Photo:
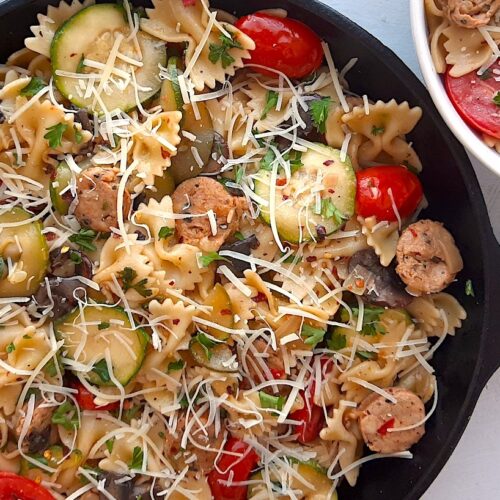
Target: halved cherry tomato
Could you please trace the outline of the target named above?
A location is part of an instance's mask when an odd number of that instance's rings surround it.
[[[247,492],[248,486],[236,485],[228,486],[220,481],[228,481],[231,476],[233,482],[247,481],[252,471],[256,466],[259,460],[258,456],[250,446],[241,440],[231,437],[225,445],[224,451],[243,455],[243,457],[226,454],[221,455],[217,463],[217,468],[215,468],[208,474],[208,482],[213,496],[215,500],[245,500],[247,497]]]
[[[54,497],[44,488],[36,482],[29,479],[10,472],[0,472],[0,500],[54,500]]]
[[[69,387],[78,390],[77,394],[75,394],[75,398],[81,410],[87,410],[111,411],[119,408],[119,402],[111,403],[107,405],[101,406],[97,406],[94,402],[94,395],[89,391],[77,380],[71,380],[68,384]]]
[[[407,217],[414,213],[423,198],[423,189],[418,177],[403,166],[381,166],[370,168],[357,172],[357,185],[356,206],[357,214],[366,217],[375,216],[378,221],[397,221],[397,216],[393,207],[393,201],[401,218]]]
[[[244,17],[238,20],[235,26],[253,39],[257,48],[251,53],[251,63],[269,67],[282,72],[290,78],[302,78],[310,74],[320,67],[323,59],[323,51],[320,38],[306,25],[296,20],[285,18],[280,18],[264,13],[256,13]],[[276,74],[258,69],[257,71],[275,76]]]
[[[496,138],[500,138],[500,106],[496,105],[493,99],[500,90],[500,82],[495,79],[494,75],[486,79],[481,79],[474,71],[461,77],[456,78],[452,77],[448,71],[445,76],[445,84],[448,95],[455,108],[462,117],[466,123],[476,130],[487,134]]]

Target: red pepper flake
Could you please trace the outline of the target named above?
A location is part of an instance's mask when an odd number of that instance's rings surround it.
[[[418,235],[416,231],[411,227],[409,229],[414,238],[417,238]]]
[[[285,371],[281,369],[271,368],[270,371],[273,378],[273,379],[278,380],[283,379],[285,375]]]
[[[306,259],[307,262],[313,262],[317,260],[317,257],[315,256],[308,256]]]
[[[337,280],[341,279],[339,277],[338,271],[336,267],[333,267],[332,269],[332,273]]]
[[[363,288],[365,286],[365,282],[364,279],[359,278],[355,280],[355,284],[357,288]]]
[[[325,167],[326,166],[330,166],[335,163],[333,160],[328,160],[324,162]]]
[[[173,280],[169,282],[170,287],[171,286],[174,286],[175,285],[175,281]]]
[[[395,423],[395,418],[393,417],[383,424],[381,425],[377,431],[377,433],[383,436],[387,435],[389,429],[393,428]]]
[[[172,322],[174,325],[178,325],[180,323],[180,319],[173,319]]]
[[[289,196],[287,195],[283,195],[282,198],[284,201],[288,200],[289,198]]]
[[[328,191],[330,194],[334,194],[335,192],[335,190],[333,189],[328,189]]]
[[[183,0],[183,4],[185,8],[186,7],[195,6],[196,2],[196,0]]]
[[[54,232],[50,232],[45,234],[45,237],[47,241],[52,241],[56,239],[56,234]]]
[[[220,312],[220,314],[224,316],[227,315],[231,315],[234,313],[229,309],[222,309]]]
[[[169,151],[168,151],[163,148],[161,148],[161,154],[163,159],[167,159],[170,158],[171,155]]]
[[[286,179],[284,178],[279,178],[281,179],[277,179],[276,184],[278,186],[284,186],[286,183]]]
[[[258,303],[259,302],[266,302],[267,300],[267,298],[265,294],[261,292],[257,292],[259,293],[254,297],[252,299],[253,301]]]

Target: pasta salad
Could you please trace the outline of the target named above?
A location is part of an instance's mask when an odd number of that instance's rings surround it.
[[[310,28],[278,8],[240,17],[210,7],[207,0],[154,0],[146,10],[127,2],[94,4],[93,0],[74,0],[47,8],[22,48],[0,66],[0,497],[62,499],[335,499],[339,481],[355,486],[363,462],[390,457],[410,459],[438,402],[438,381],[430,361],[440,345],[462,325],[467,313],[446,290],[464,267],[453,237],[441,223],[418,217],[427,204],[419,175],[423,167],[417,148],[407,138],[422,117],[421,109],[404,102],[374,100],[349,90],[348,75],[356,60],[337,70],[334,50]]]

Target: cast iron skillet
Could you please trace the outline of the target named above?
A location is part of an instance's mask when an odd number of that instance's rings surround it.
[[[466,426],[481,391],[492,374],[500,365],[500,248],[494,239],[483,198],[473,170],[463,149],[448,129],[436,110],[425,88],[397,56],[361,28],[333,10],[313,0],[247,0],[238,3],[234,0],[215,0],[213,5],[241,15],[272,7],[286,8],[290,15],[309,25],[323,38],[330,43],[337,67],[343,67],[353,56],[360,59],[348,77],[352,89],[359,94],[367,94],[373,99],[408,101],[423,108],[424,116],[411,137],[424,165],[422,178],[431,207],[422,215],[445,223],[455,237],[464,258],[465,268],[450,291],[466,306],[469,317],[455,338],[449,338],[437,352],[432,364],[436,367],[440,395],[436,412],[427,424],[427,434],[413,450],[415,455],[413,460],[383,459],[363,466],[356,489],[342,485],[340,499],[372,500],[379,497],[387,500],[418,499],[433,481],[454,449]],[[10,54],[23,47],[23,39],[30,34],[28,27],[36,22],[36,14],[45,12],[49,2],[45,0],[0,0],[0,61],[4,61]],[[475,298],[464,296],[465,282],[469,278],[474,284]],[[137,5],[145,1],[133,1]]]

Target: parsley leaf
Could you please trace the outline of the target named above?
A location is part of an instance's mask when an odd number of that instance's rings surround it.
[[[93,244],[93,240],[96,238],[97,234],[96,232],[90,229],[81,229],[78,233],[74,234],[69,237],[69,241],[76,244],[81,248],[85,250],[91,251],[95,251],[97,247]]]
[[[208,267],[212,262],[217,261],[222,261],[231,262],[226,258],[221,256],[216,252],[209,252],[199,257],[199,262],[201,263],[202,267]]]
[[[242,165],[238,165],[236,169],[235,180],[235,182],[240,185],[243,178],[245,173],[245,169]]]
[[[306,339],[304,340],[305,344],[310,345],[315,348],[317,344],[323,341],[326,330],[321,329],[313,327],[307,324],[303,324],[301,332],[301,336]]]
[[[284,260],[281,262],[288,264],[294,264],[298,263],[302,261],[302,258],[298,256],[296,255],[298,254],[292,254]],[[286,254],[284,253],[281,255],[283,256]]]
[[[290,162],[290,167],[292,175],[304,165],[302,161],[302,152],[300,151],[291,151],[283,156],[284,160]]]
[[[363,319],[363,323],[361,331],[359,333],[365,336],[376,336],[380,334],[384,335],[386,331],[382,324],[380,322],[380,317],[385,311],[385,309],[381,307],[369,306],[365,306],[364,310]],[[352,309],[354,319],[359,316],[359,309],[354,307]],[[344,319],[346,316],[344,313]]]
[[[263,111],[261,116],[261,120],[264,120],[267,116],[269,112],[276,109],[278,103],[279,97],[279,93],[275,91],[267,91],[266,104]]]
[[[495,104],[500,107],[500,91],[498,92],[497,92],[495,96],[494,95],[493,100],[494,104]]]
[[[44,140],[45,138],[52,149],[59,147],[62,143],[62,139],[63,135],[67,129],[68,125],[63,123],[59,123],[55,125],[47,128],[47,132],[44,136]]]
[[[334,351],[337,351],[342,349],[346,347],[347,345],[347,340],[345,335],[344,334],[333,331],[330,338],[327,342],[328,348]]]
[[[101,321],[98,326],[98,330],[101,331],[109,328],[110,327],[110,323],[109,322],[105,322]]]
[[[165,239],[173,235],[175,231],[174,229],[167,226],[163,226],[159,231],[158,236],[160,239]]]
[[[237,231],[234,235],[235,239],[239,240],[237,241],[241,241],[245,240],[245,236],[239,231]]]
[[[269,148],[260,163],[260,168],[267,171],[271,171],[272,169],[272,165],[276,158],[275,152],[270,148]]]
[[[72,128],[74,128],[75,140],[77,144],[81,144],[82,140],[83,140],[83,136],[81,131],[75,126]]]
[[[143,451],[139,446],[135,446],[133,450],[133,453],[131,461],[129,465],[130,469],[142,469],[143,461],[144,456]]]
[[[259,395],[260,403],[262,408],[271,409],[275,410],[280,411],[282,410],[285,402],[284,396],[276,396],[270,395],[262,391],[259,391]]]
[[[107,383],[111,381],[106,360],[105,359],[101,359],[101,360],[94,364],[94,365],[91,371],[97,374],[102,381],[102,382]]]
[[[181,359],[180,359],[173,362],[170,362],[168,365],[167,372],[169,373],[173,371],[178,371],[183,369],[185,365],[185,361]]]
[[[356,356],[362,360],[372,360],[377,358],[377,353],[373,352],[365,351],[356,351]]]
[[[79,428],[79,424],[78,413],[76,407],[71,401],[67,400],[59,406],[52,416],[51,423],[61,425],[67,430],[73,430]]]
[[[114,436],[113,438],[106,440],[105,443],[107,449],[109,453],[113,453],[112,452],[114,446],[115,438]]]
[[[383,126],[377,127],[379,126],[373,125],[371,133],[373,134],[371,135],[377,136],[383,134],[385,131],[385,127]]]
[[[342,225],[343,221],[347,219],[337,208],[334,204],[331,198],[326,198],[321,200],[321,214],[324,218],[329,219],[333,218],[337,225]]]
[[[6,346],[6,352],[9,354],[15,351],[16,348],[13,342],[12,342]]]
[[[235,48],[242,49],[242,46],[237,40],[230,38],[223,34],[221,34],[219,38],[222,43],[218,44],[211,43],[209,47],[209,59],[214,65],[220,60],[223,68],[225,69],[236,61],[234,58],[229,52],[230,48]]]
[[[70,255],[69,253],[70,259],[71,261],[78,265],[82,263],[82,258],[79,252],[74,251],[70,251]]]
[[[465,294],[468,296],[475,297],[475,293],[473,287],[472,280],[468,279],[466,282],[465,289]]]
[[[310,104],[310,109],[313,122],[317,129],[322,134],[326,132],[326,122],[328,117],[329,111],[332,101],[331,97],[323,97],[322,99],[313,101]]]
[[[207,359],[210,360],[212,356],[212,354],[211,349],[217,345],[218,344],[204,333],[203,332],[199,332],[194,339],[194,341],[199,343],[203,350]]]
[[[137,272],[133,269],[129,267],[125,267],[119,274],[120,279],[121,277],[123,290],[126,292],[130,289],[133,289],[143,297],[148,297],[152,295],[152,291],[146,288],[148,282],[147,278],[145,278],[136,283],[133,283],[137,276]]]
[[[20,95],[26,97],[32,97],[48,85],[39,77],[32,77],[29,83],[24,87],[20,91]]]
[[[51,377],[55,377],[58,373],[57,367],[58,368],[59,366],[59,371],[64,374],[64,369],[61,365],[58,354],[57,356],[56,354],[57,360],[57,364],[53,357],[46,364],[43,368],[43,369],[47,376]]]

